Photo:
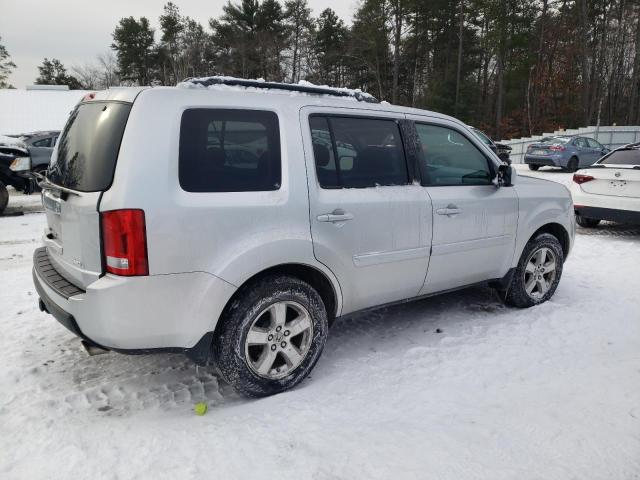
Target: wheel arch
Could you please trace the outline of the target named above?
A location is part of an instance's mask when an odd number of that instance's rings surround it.
[[[243,293],[248,286],[266,276],[271,275],[288,275],[299,279],[308,283],[318,292],[326,306],[328,318],[330,323],[338,316],[342,306],[341,290],[337,280],[333,279],[325,272],[315,266],[301,263],[283,263],[266,268],[246,279],[242,283],[227,302],[221,313],[220,317],[224,316],[237,297]],[[218,320],[217,325],[221,324]]]
[[[552,222],[544,225],[537,229],[529,238],[527,242],[534,238],[538,235],[542,233],[547,233],[552,235],[556,237],[560,243],[563,251],[564,258],[566,258],[570,250],[571,243],[569,234],[565,227],[558,223]]]

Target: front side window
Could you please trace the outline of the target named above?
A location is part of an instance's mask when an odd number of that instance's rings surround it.
[[[394,120],[368,118],[311,116],[310,123],[318,182],[322,188],[361,188],[381,186],[406,185],[409,181],[408,171],[398,125]]]
[[[491,184],[493,175],[487,159],[482,153],[468,138],[457,131],[446,127],[424,124],[416,124],[416,128],[420,145],[419,152],[419,162],[424,185],[434,186],[477,185],[486,185]]]
[[[279,127],[277,115],[273,112],[248,110],[210,109],[189,109],[183,113],[180,132],[179,163],[179,179],[181,187],[188,192],[230,192],[279,190],[281,181],[281,160]]]
[[[590,138],[588,138],[586,139],[590,148],[597,149],[601,149],[603,148],[601,144],[595,140]]]

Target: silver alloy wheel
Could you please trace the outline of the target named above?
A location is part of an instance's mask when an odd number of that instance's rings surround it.
[[[308,310],[299,303],[291,301],[281,301],[273,304],[262,311],[253,322],[247,334],[245,341],[245,356],[247,364],[254,373],[264,378],[271,379],[277,379],[285,377],[298,367],[308,354],[313,336],[313,324]]]
[[[531,298],[540,299],[549,291],[555,280],[557,263],[555,253],[550,248],[542,247],[533,251],[528,258],[524,273],[524,284],[526,292]]]

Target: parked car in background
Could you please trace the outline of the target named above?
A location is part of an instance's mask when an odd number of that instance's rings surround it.
[[[614,150],[594,164],[578,171],[574,174],[571,189],[577,222],[581,227],[592,228],[598,225],[601,220],[605,220],[626,223],[640,224],[640,143],[636,143]]]
[[[30,133],[11,136],[18,138],[23,141],[29,150],[31,159],[31,167],[33,172],[42,173],[49,165],[52,153],[60,133],[60,131],[39,131]]]
[[[470,127],[473,132],[479,137],[481,141],[487,145],[503,162],[510,165],[511,164],[510,153],[512,149],[510,146],[502,143],[497,143],[481,130],[474,127]]]
[[[20,140],[12,137],[0,136],[0,214],[4,211],[8,205],[9,197],[7,186],[11,186],[17,190],[28,194],[32,192],[36,182],[32,179],[31,168],[31,161],[28,149],[24,143]]]
[[[529,165],[530,170],[537,170],[543,166],[559,167],[570,172],[574,172],[579,168],[592,164],[610,151],[594,139],[588,137],[572,136],[561,136],[544,137],[541,141],[529,145],[524,157],[524,163]]]
[[[479,284],[495,287],[509,306],[529,307],[543,303],[554,295],[574,239],[575,219],[569,191],[558,183],[518,175],[513,167],[503,164],[463,122],[437,113],[378,103],[375,98],[358,91],[215,77],[188,81],[176,87],[110,89],[87,98],[72,111],[41,186],[48,226],[34,255],[33,277],[41,309],[48,312],[92,348],[128,353],[183,352],[198,363],[213,362],[227,381],[243,394],[256,397],[282,392],[298,384],[311,372],[326,343],[329,324],[336,318],[367,309]]]

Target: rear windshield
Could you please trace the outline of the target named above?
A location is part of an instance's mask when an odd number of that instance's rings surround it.
[[[563,144],[567,143],[572,140],[572,137],[546,137],[541,140],[541,144],[542,143],[560,144],[559,143]]]
[[[613,152],[605,158],[598,162],[599,164],[622,165],[633,165],[635,166],[640,165],[640,150],[636,149],[629,149],[625,150],[619,150]]]
[[[111,186],[120,144],[131,107],[131,104],[116,102],[92,102],[80,104],[72,113],[59,140],[57,156],[49,168],[47,176],[54,183],[72,189],[84,192],[105,191]]]

